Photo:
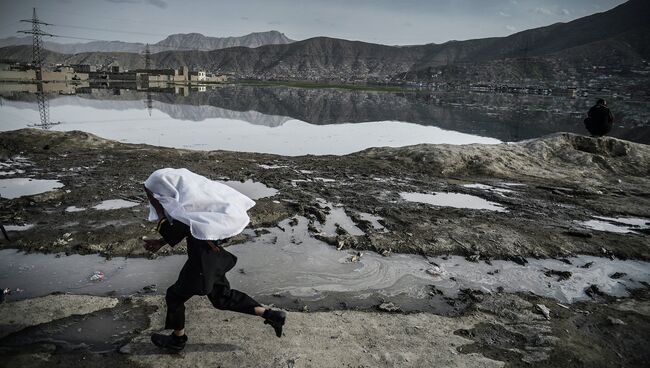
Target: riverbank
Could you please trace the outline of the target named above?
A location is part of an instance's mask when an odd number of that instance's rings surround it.
[[[162,167],[184,167],[213,179],[228,182],[244,182],[239,189],[255,197],[257,204],[250,212],[252,232],[234,238],[233,243],[251,241],[282,221],[302,216],[309,220],[309,236],[340,248],[418,254],[429,256],[459,255],[476,259],[512,259],[518,257],[563,258],[579,254],[650,260],[647,237],[650,214],[650,147],[612,138],[592,138],[562,133],[539,139],[512,144],[486,145],[423,145],[400,148],[375,148],[344,156],[311,156],[287,157],[265,154],[218,151],[204,152],[119,143],[80,132],[52,132],[25,129],[0,133],[4,186],[14,186],[23,179],[56,181],[57,189],[34,195],[0,200],[3,224],[9,228],[12,241],[1,241],[0,246],[41,252],[98,253],[107,256],[149,256],[141,246],[141,236],[156,236],[146,218],[148,210],[141,184],[151,172]],[[167,248],[162,253],[184,253],[183,247]]]

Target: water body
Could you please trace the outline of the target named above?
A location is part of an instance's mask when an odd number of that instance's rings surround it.
[[[63,184],[56,180],[47,180],[27,178],[12,178],[8,179],[0,179],[0,198],[15,199],[24,196],[29,196],[44,193],[56,189],[64,187]]]
[[[232,85],[198,90],[184,89],[184,93],[140,91],[121,89],[76,89],[76,95],[50,95],[50,114],[53,121],[62,123],[51,128],[58,130],[81,130],[119,141],[204,150],[220,149],[236,151],[263,152],[287,155],[318,154],[345,154],[376,146],[402,146],[423,143],[467,144],[472,143],[495,143],[533,138],[559,131],[584,133],[582,122],[584,113],[594,103],[589,99],[573,99],[561,96],[524,96],[496,94],[421,92],[417,93],[403,93],[281,87],[259,87]],[[4,93],[0,101],[0,130],[18,129],[40,122],[35,97],[27,93]],[[611,134],[635,141],[647,139],[649,103],[612,99],[610,103],[620,121]]]
[[[459,256],[425,258],[417,255],[397,254],[387,257],[371,252],[364,252],[357,261],[353,261],[356,252],[337,249],[311,237],[307,229],[307,218],[297,218],[298,224],[291,226],[288,220],[280,223],[278,228],[269,228],[269,233],[245,243],[231,246],[227,249],[238,257],[238,264],[228,275],[233,287],[247,292],[265,302],[279,303],[296,300],[302,303],[317,301],[321,304],[337,304],[328,300],[342,300],[368,307],[380,300],[407,300],[411,303],[423,303],[430,300],[432,285],[447,297],[455,297],[461,289],[469,288],[489,292],[531,292],[567,303],[589,299],[583,291],[591,285],[597,285],[602,292],[621,297],[628,296],[631,289],[643,287],[643,282],[650,282],[650,262],[617,260],[588,256],[569,257],[571,264],[551,259],[531,259],[525,267],[509,261],[497,261],[472,263]],[[27,254],[10,249],[0,250],[0,287],[19,288],[24,292],[10,295],[11,299],[37,297],[55,291],[101,295],[112,292],[118,295],[127,295],[138,292],[147,285],[156,284],[160,294],[175,281],[186,256],[171,256],[154,259],[116,258],[108,260],[96,255],[81,255],[59,256],[35,253]],[[545,273],[550,270],[571,272],[572,276],[564,281]],[[95,271],[101,271],[106,276],[100,282],[89,279]]]
[[[411,202],[423,203],[441,207],[449,207],[466,209],[485,210],[504,212],[506,211],[500,204],[486,200],[477,196],[459,193],[452,193],[436,192],[431,194],[423,193],[402,192],[400,195],[404,200]]]

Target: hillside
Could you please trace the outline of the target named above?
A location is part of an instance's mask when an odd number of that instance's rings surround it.
[[[173,34],[158,42],[150,45],[150,51],[155,52],[174,50],[202,50],[206,51],[231,47],[257,47],[269,44],[283,44],[295,42],[276,30],[267,32],[257,32],[237,37],[210,37],[199,33],[179,34]],[[95,41],[84,43],[60,43],[44,40],[44,48],[50,51],[66,54],[72,54],[92,52],[125,52],[140,53],[145,50],[145,44],[119,41]],[[0,47],[27,45],[31,45],[33,40],[29,37],[11,37],[0,40]]]
[[[650,2],[643,0],[631,0],[613,9],[565,23],[524,31],[507,37],[448,42],[441,44],[399,47],[321,37],[285,44],[260,46],[256,48],[234,47],[210,51],[164,51],[152,55],[153,64],[161,69],[186,65],[223,73],[230,73],[243,78],[316,80],[346,80],[431,79],[442,74],[445,80],[460,79],[464,80],[497,81],[520,80],[525,78],[548,79],[555,78],[566,79],[565,72],[572,68],[596,65],[614,66],[639,66],[650,57],[650,27],[645,20],[650,19]],[[100,63],[108,56],[114,57],[119,64],[130,69],[144,67],[144,58],[126,54],[85,53],[76,55],[67,55],[48,53],[45,61],[51,63]],[[0,48],[0,58],[29,61],[29,47]],[[181,45],[185,38],[203,46],[218,45],[195,34],[170,37],[164,41],[171,45]]]

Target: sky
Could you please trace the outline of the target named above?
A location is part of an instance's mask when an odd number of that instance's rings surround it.
[[[613,8],[626,0],[292,0],[45,0],[0,0],[0,38],[22,36],[15,31],[30,29],[31,24],[18,22],[32,17],[32,8],[36,7],[40,20],[52,24],[43,28],[46,32],[71,38],[45,39],[62,43],[89,42],[83,39],[155,43],[170,34],[195,32],[214,37],[240,36],[253,32],[276,30],[295,40],[324,36],[391,45],[442,43],[446,41],[505,36],[527,29],[568,21]]]

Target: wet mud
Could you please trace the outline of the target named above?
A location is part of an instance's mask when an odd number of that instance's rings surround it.
[[[0,152],[8,171],[18,164],[23,173],[6,176],[60,181],[65,187],[39,194],[11,199],[0,199],[1,222],[10,226],[35,225],[27,230],[10,232],[12,241],[3,241],[0,246],[45,252],[100,253],[106,256],[147,256],[139,240],[142,235],[155,235],[146,219],[147,209],[141,183],[153,170],[163,167],[185,167],[216,180],[262,183],[276,195],[260,198],[250,213],[252,230],[272,226],[297,214],[321,223],[338,211],[334,226],[335,233],[324,234],[321,226],[311,226],[312,234],[338,247],[435,256],[449,254],[505,259],[512,256],[563,257],[575,254],[610,255],[621,258],[650,259],[647,234],[650,220],[650,147],[610,138],[591,138],[563,133],[532,141],[513,144],[453,146],[444,145],[373,149],[345,156],[313,156],[291,157],[219,151],[202,152],[123,144],[80,132],[44,132],[26,129],[1,134]],[[497,204],[500,210],[459,208],[406,201],[400,193],[418,193],[435,197],[437,193],[453,193]],[[587,222],[602,217],[637,221],[627,233],[597,230]],[[132,201],[136,206],[102,210],[95,207],[110,200]],[[242,236],[234,239],[235,243],[247,240]],[[376,223],[362,218],[373,215]],[[182,246],[172,252],[184,253]]]
[[[0,198],[0,221],[8,230],[10,240],[0,240],[0,247],[59,257],[97,254],[108,259],[143,257],[156,258],[142,248],[141,236],[155,236],[141,184],[153,170],[163,167],[184,167],[215,180],[242,183],[240,190],[251,189],[256,197],[249,228],[228,242],[234,252],[253,262],[233,271],[243,291],[260,284],[252,275],[264,269],[255,263],[255,253],[304,275],[303,284],[288,287],[281,274],[258,293],[261,301],[289,310],[296,323],[286,334],[294,333],[280,349],[264,337],[247,335],[249,320],[209,309],[199,301],[189,303],[197,319],[233,321],[219,326],[233,335],[231,341],[210,345],[217,327],[193,325],[197,344],[184,355],[181,366],[208,366],[219,361],[222,366],[338,366],[353,362],[362,366],[427,366],[439,361],[458,366],[640,366],[649,359],[643,347],[649,334],[648,280],[650,209],[650,147],[611,138],[591,138],[565,133],[513,144],[453,146],[426,145],[398,148],[375,148],[344,156],[309,156],[293,157],[220,151],[203,152],[124,144],[80,132],[46,132],[29,129],[0,133],[0,160],[4,179],[55,180],[64,186],[13,198]],[[83,366],[84,360],[110,362],[115,366],[158,366],[180,361],[150,349],[148,334],[161,328],[162,298],[130,292],[134,296],[129,306],[123,295],[114,313],[134,309],[123,325],[104,323],[107,312],[98,311],[22,328],[0,341],[12,364],[31,366],[60,365]],[[369,291],[346,289],[347,274],[370,278],[398,272],[385,287],[364,286]],[[163,248],[154,262],[164,262],[185,251],[184,245]],[[321,246],[334,253],[317,265],[330,271],[309,272],[310,255],[328,254]],[[97,331],[98,339],[74,336],[74,327]],[[313,329],[314,319],[332,327],[328,337]],[[331,344],[339,356],[350,356],[350,361],[334,361],[326,350]],[[382,257],[396,264],[410,256],[407,266],[383,268]],[[124,342],[137,352],[117,353]],[[518,276],[524,289],[507,287]],[[303,331],[309,331],[310,346],[303,345]],[[158,295],[167,285],[158,285]]]

